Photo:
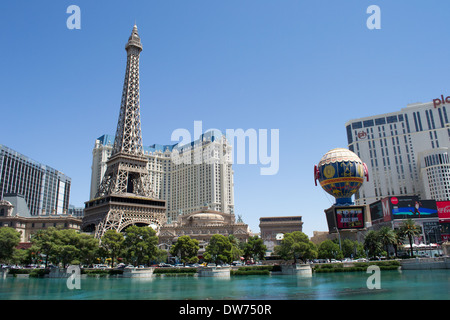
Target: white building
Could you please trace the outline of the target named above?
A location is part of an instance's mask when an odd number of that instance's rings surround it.
[[[411,104],[397,112],[395,112],[351,120],[346,123],[348,143],[348,148],[355,153],[367,164],[369,171],[369,181],[365,182],[355,197],[356,205],[369,204],[389,195],[418,195],[423,199],[450,200],[450,164],[449,160],[450,132],[449,114],[445,103],[436,106],[433,102]]]
[[[232,147],[223,135],[211,131],[204,134],[197,140],[184,146],[174,145],[152,145],[144,148],[144,152],[148,159],[147,166],[155,195],[159,199],[167,201],[167,207],[168,223],[176,221],[179,214],[189,214],[199,210],[207,203],[211,210],[227,213],[234,213],[234,188],[231,151]],[[106,162],[111,154],[114,142],[114,136],[104,135],[96,139],[93,154],[90,200],[94,199],[106,169]]]

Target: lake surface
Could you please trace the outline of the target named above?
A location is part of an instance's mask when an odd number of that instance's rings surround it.
[[[201,300],[207,299],[222,300],[335,300],[369,299],[373,300],[382,299],[395,300],[399,299],[406,300],[448,300],[450,296],[450,270],[429,270],[423,271],[406,270],[402,271],[381,271],[380,280],[380,289],[368,289],[367,281],[370,274],[362,272],[340,273],[318,273],[309,278],[282,275],[262,276],[233,276],[227,279],[192,277],[156,277],[148,279],[106,278],[86,278],[80,280],[80,289],[68,289],[67,279],[41,279],[31,278],[27,279],[13,278],[0,279],[0,300],[103,300],[127,299],[138,300],[144,299],[157,300],[182,300],[186,299]]]

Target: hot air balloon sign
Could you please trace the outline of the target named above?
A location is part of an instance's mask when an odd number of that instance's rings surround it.
[[[324,190],[336,199],[335,205],[344,206],[353,205],[352,197],[362,185],[365,179],[369,180],[368,168],[355,153],[347,149],[338,148],[336,149],[332,149],[323,156],[318,165],[315,165],[314,170],[314,177],[316,186],[318,181]]]

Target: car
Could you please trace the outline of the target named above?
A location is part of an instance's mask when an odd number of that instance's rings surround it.
[[[357,262],[368,262],[369,260],[365,258],[360,258],[355,261]]]
[[[174,266],[166,263],[160,263],[159,266],[160,267],[169,268]]]
[[[331,261],[329,262],[334,263],[340,263],[340,261],[335,259],[331,259]]]

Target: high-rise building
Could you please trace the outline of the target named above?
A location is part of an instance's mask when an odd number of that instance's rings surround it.
[[[450,137],[450,128],[448,107],[445,103],[441,104],[430,102],[412,104],[395,112],[351,120],[346,123],[348,143],[348,148],[359,156],[367,165],[369,173],[369,181],[364,183],[354,198],[357,205],[369,204],[391,195],[418,195],[423,199],[450,200],[450,163],[449,159]]]
[[[34,216],[38,215],[61,214],[66,214],[69,207],[69,202],[71,179],[59,171],[48,166],[33,160],[5,146],[0,145],[0,201],[8,194],[19,194],[23,196],[28,206],[30,214]]]
[[[150,225],[156,228],[161,227],[166,221],[166,201],[157,199],[154,193],[147,168],[147,159],[144,155],[142,140],[140,116],[139,71],[140,54],[143,49],[136,25],[135,25],[125,47],[127,54],[127,61],[121,103],[115,138],[111,154],[106,163],[106,168],[93,200],[86,201],[82,227],[84,231],[94,232],[96,238],[101,239],[104,233],[109,230],[123,231],[127,226],[138,224]]]
[[[198,139],[189,144],[181,146],[177,144],[171,145],[161,145],[155,144],[143,148],[147,161],[147,168],[153,192],[156,198],[167,201],[167,210],[168,222],[176,222],[178,214],[189,214],[200,210],[207,204],[213,210],[225,213],[234,213],[234,186],[231,153],[231,146],[223,135],[216,131],[207,131]],[[113,147],[111,142],[115,139],[110,135],[104,135],[96,139],[93,154],[91,185],[91,199],[95,198],[96,192],[106,170],[106,163],[111,155]],[[177,164],[176,155],[182,160]],[[199,162],[198,155],[203,156]],[[208,153],[208,160],[204,155]]]

